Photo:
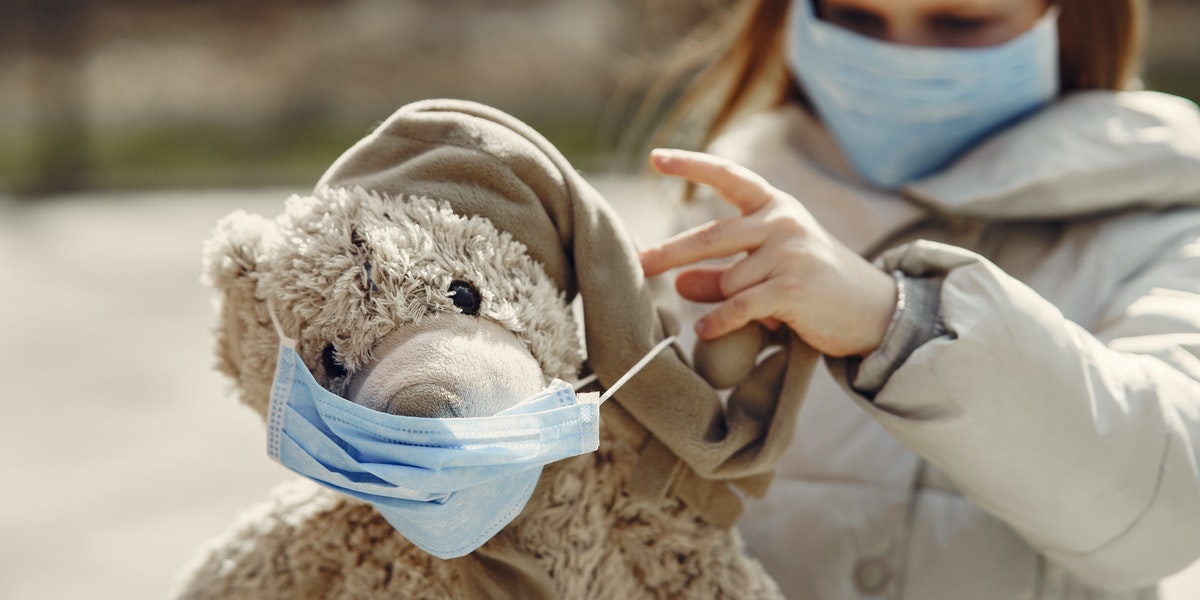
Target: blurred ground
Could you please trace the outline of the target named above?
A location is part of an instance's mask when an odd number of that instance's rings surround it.
[[[0,512],[0,598],[162,598],[169,578],[202,540],[222,530],[235,516],[285,476],[262,452],[262,430],[255,415],[235,403],[211,366],[210,306],[198,280],[201,243],[214,220],[237,207],[277,213],[280,191],[187,194],[126,194],[105,198],[78,196],[32,205],[0,206],[0,300],[6,308],[0,315],[7,388],[4,419],[0,419],[0,455],[6,456],[3,508]]]

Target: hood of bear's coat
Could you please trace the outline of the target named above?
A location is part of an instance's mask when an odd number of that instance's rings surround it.
[[[603,386],[611,386],[630,366],[669,334],[648,289],[632,242],[614,211],[550,143],[526,124],[496,109],[462,100],[428,100],[404,106],[337,160],[319,181],[318,188],[359,188],[389,196],[422,196],[446,203],[458,214],[487,218],[495,227],[519,240],[570,300],[577,294],[582,298],[587,361]],[[701,478],[755,480],[752,491],[762,491],[762,482],[788,444],[816,354],[793,336],[781,341],[785,349],[770,365],[748,376],[754,385],[743,385],[723,404],[716,391],[676,353],[666,352],[654,359],[613,397],[635,420],[651,432],[666,452],[644,452],[640,478],[632,486],[664,493],[669,486],[708,487],[672,466],[679,457]],[[713,520],[729,523],[741,508],[726,495],[720,508],[709,511]]]

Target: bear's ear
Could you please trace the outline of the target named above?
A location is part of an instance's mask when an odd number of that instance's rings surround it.
[[[239,210],[221,219],[203,249],[204,268],[203,282],[215,290],[214,307],[217,313],[216,342],[217,368],[233,380],[241,396],[241,400],[265,418],[279,341],[271,323],[269,311],[259,291],[259,283],[268,260],[268,254],[277,236],[277,225],[271,220]]]

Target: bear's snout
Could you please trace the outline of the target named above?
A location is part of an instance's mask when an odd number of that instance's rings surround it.
[[[372,359],[365,367],[351,376],[349,399],[366,407],[388,413],[424,417],[477,417],[494,415],[539,392],[546,384],[539,364],[515,335],[493,322],[477,317],[458,314],[432,317],[419,324],[403,327],[388,335],[375,346]]]
[[[385,405],[379,410],[390,413],[410,416],[443,418],[448,417],[461,417],[465,403],[461,395],[452,389],[436,383],[417,383],[401,388],[389,397]]]

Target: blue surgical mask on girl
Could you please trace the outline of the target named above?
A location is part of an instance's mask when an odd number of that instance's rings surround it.
[[[280,333],[280,347],[268,412],[268,455],[288,468],[328,488],[371,503],[391,525],[414,544],[433,555],[445,559],[462,556],[478,548],[518,515],[532,494],[544,464],[597,450],[599,442],[599,406],[618,387],[674,339],[666,339],[603,396],[594,393],[576,394],[573,387],[557,379],[543,391],[493,416],[469,418],[422,418],[383,413],[356,404],[322,388],[297,354],[295,341]]]
[[[1059,89],[1057,23],[1058,8],[1053,6],[1029,31],[999,45],[976,48],[917,47],[880,41],[817,19],[811,0],[793,0],[789,23],[787,61],[812,101],[819,116],[857,172],[869,182],[883,188],[893,188],[939,171],[990,133],[1042,107],[1056,97]]]

